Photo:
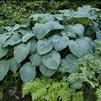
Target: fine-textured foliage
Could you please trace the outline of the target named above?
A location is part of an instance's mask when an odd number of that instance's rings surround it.
[[[83,85],[83,83],[89,84],[89,86],[91,86],[93,88],[99,87],[101,80],[100,78],[101,74],[101,44],[99,39],[98,39],[94,42],[97,42],[95,43],[96,49],[95,47],[95,52],[94,54],[90,54],[85,56],[82,58],[78,60],[78,64],[77,68],[78,67],[76,72],[71,74],[68,76],[68,80],[70,84],[71,88],[73,88],[73,90],[76,89],[80,89]],[[97,43],[100,43],[100,45],[98,44]]]
[[[58,81],[53,79],[49,79],[41,77],[40,79],[38,78],[31,82],[25,83],[23,84],[22,89],[22,95],[24,96],[30,93],[32,97],[32,101],[58,101],[56,100],[61,101],[84,101],[84,99],[83,92],[81,91],[74,93],[70,93],[70,88],[69,90],[68,84],[67,82],[62,80]]]
[[[83,93],[81,92],[76,92],[78,93],[74,93],[72,99],[72,101],[84,101]]]
[[[49,77],[54,75],[58,70],[59,69],[60,70],[66,69],[66,71],[64,70],[65,72],[70,73],[74,73],[78,69],[77,62],[79,59],[88,54],[94,52],[94,41],[92,40],[96,39],[96,36],[100,31],[100,19],[101,21],[100,14],[100,10],[96,8],[93,8],[89,6],[82,6],[84,7],[80,7],[76,10],[59,10],[59,14],[35,14],[30,17],[28,21],[29,22],[24,25],[22,25],[18,24],[6,26],[4,29],[4,33],[0,34],[0,61],[3,61],[3,60],[8,62],[8,66],[6,72],[1,71],[4,70],[4,65],[3,67],[1,62],[0,63],[1,67],[0,71],[3,74],[0,74],[0,81],[4,78],[8,71],[10,70],[16,73],[16,71],[20,69],[20,74],[21,78],[24,82],[28,82],[34,80],[37,73],[37,69],[38,70],[45,76]],[[10,57],[8,56],[9,50],[9,49],[13,49],[12,50]],[[92,31],[94,32],[89,34],[89,29],[94,30]],[[84,23],[85,19],[90,21],[88,23]],[[91,36],[95,36],[95,37],[91,37]],[[74,74],[70,74],[70,76],[72,75]]]
[[[98,88],[96,92],[97,97],[97,101],[101,101],[101,88]]]

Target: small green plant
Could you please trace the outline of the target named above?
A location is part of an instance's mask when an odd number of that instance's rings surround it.
[[[70,95],[68,86],[66,82],[60,81],[61,82],[52,79],[42,78],[41,79],[37,79],[31,82],[23,84],[22,88],[22,92],[23,96],[27,94],[31,93],[32,99],[34,101],[55,101],[59,100],[60,101],[60,100],[65,101],[69,101],[70,99]]]
[[[79,92],[71,94],[70,91],[69,87],[68,86],[67,82],[66,82],[62,80],[58,81],[53,79],[49,79],[42,77],[39,79],[37,79],[31,82],[25,83],[23,84],[22,89],[22,93],[24,97],[25,95],[31,93],[32,99],[34,101],[84,101],[83,98],[83,93],[81,92]]]
[[[101,101],[101,88],[98,88],[96,92],[97,97],[97,101]]]

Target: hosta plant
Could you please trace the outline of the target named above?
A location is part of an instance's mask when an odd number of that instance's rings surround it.
[[[49,77],[54,75],[61,67],[66,69],[66,72],[71,73],[75,72],[77,68],[77,60],[90,53],[94,52],[94,41],[100,32],[101,26],[100,27],[101,21],[101,17],[100,10],[96,8],[93,8],[89,6],[82,6],[84,7],[80,7],[76,10],[60,10],[58,14],[35,14],[31,16],[26,24],[27,25],[22,25],[18,24],[14,25],[9,25],[4,28],[4,33],[0,33],[0,81],[4,79],[8,72],[10,70],[15,73],[18,69],[20,72],[21,79],[25,82],[33,81],[38,73],[38,69],[43,75]]]

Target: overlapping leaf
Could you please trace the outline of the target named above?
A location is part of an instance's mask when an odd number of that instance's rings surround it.
[[[43,40],[39,40],[37,44],[37,49],[38,53],[42,55],[43,54],[45,54],[49,52],[49,50],[50,52],[53,47],[52,42],[51,41],[46,39],[41,39]]]
[[[46,67],[42,64],[39,68],[40,71],[44,76],[49,77],[50,77],[55,74],[56,70],[54,69],[55,70],[51,69],[50,69]]]
[[[26,44],[22,43],[14,47],[14,56],[15,60],[19,63],[23,61],[28,55],[30,51],[31,47],[31,43],[30,42]]]
[[[77,60],[78,58],[71,54],[70,54],[68,55],[67,55],[65,59],[62,59],[61,64],[61,68],[64,69],[65,73],[66,72],[72,73],[76,71],[77,67]]]
[[[41,65],[41,56],[37,53],[33,53],[29,58],[31,62],[34,66],[38,66],[37,67]]]
[[[9,70],[9,65],[7,61],[5,60],[0,60],[0,81],[4,79],[4,78],[7,74]]]
[[[80,39],[78,39],[75,41],[71,40],[69,44],[69,48],[72,53],[76,56],[78,57],[82,57],[93,51],[93,41],[90,39],[86,37]]]
[[[41,39],[45,37],[50,31],[54,30],[63,29],[64,27],[60,24],[57,22],[52,21],[48,22],[44,24],[39,24],[34,27],[33,26],[33,31],[38,39]]]
[[[9,64],[9,69],[14,73],[16,73],[17,70],[20,66],[19,62],[18,64],[17,61],[13,58],[12,58],[8,60]]]
[[[14,33],[3,45],[3,47],[8,47],[6,46],[11,45],[12,46],[21,42],[22,35],[18,34],[19,33]]]
[[[6,48],[4,48],[0,46],[0,59],[6,55],[8,51],[8,49]]]
[[[34,79],[35,79],[36,74],[36,70],[34,66],[29,62],[26,63],[21,67],[20,72],[21,80],[22,78],[23,82],[29,82],[33,80]]]
[[[43,65],[50,69],[57,69],[59,66],[61,61],[61,57],[59,53],[53,50],[54,51],[52,51],[48,54],[44,55],[42,58]]]
[[[67,47],[67,46],[69,43],[69,38],[67,36],[63,36],[55,35],[51,38],[51,40],[53,44],[53,46],[56,51],[60,51]]]

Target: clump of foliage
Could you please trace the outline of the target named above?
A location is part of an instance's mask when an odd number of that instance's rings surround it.
[[[83,87],[83,83],[85,83],[89,85],[90,87],[94,88],[99,87],[99,86],[101,82],[100,75],[101,77],[101,55],[100,57],[101,53],[101,39],[97,39],[96,41],[95,39],[95,48],[96,46],[95,51],[95,53],[91,54],[89,54],[78,60],[78,68],[76,72],[75,73],[71,73],[68,77],[68,80],[70,84],[71,88],[76,89],[81,89],[79,88]]]
[[[61,101],[84,101],[83,98],[83,94],[82,92],[78,92],[73,94],[70,94],[69,89],[67,82],[60,80],[62,81],[58,81],[53,79],[49,79],[41,77],[39,80],[39,78],[31,82],[30,82],[23,84],[22,89],[22,93],[24,97],[25,95],[31,93],[32,99],[32,101],[58,101],[56,100]]]
[[[37,73],[37,69],[45,76],[50,77],[54,75],[58,70],[58,69],[62,70],[65,68],[68,73],[72,73],[76,71],[77,69],[77,61],[81,58],[90,53],[94,53],[94,41],[93,41],[100,32],[100,22],[101,18],[100,14],[100,10],[96,8],[92,8],[89,6],[82,6],[84,7],[79,7],[76,11],[72,10],[61,10],[60,9],[59,14],[36,14],[32,15],[29,19],[29,23],[21,25],[19,24],[7,26],[4,28],[5,30],[3,34],[0,34],[0,81],[4,79],[10,69],[13,73],[17,73],[15,72],[20,69],[20,76],[23,81],[26,82],[32,81],[36,77]],[[11,55],[9,56],[8,57],[9,50],[12,50]],[[92,33],[87,32],[90,28],[92,31]],[[94,35],[94,37],[90,36]]]
[[[94,6],[96,7],[100,7],[101,5],[101,1],[99,0],[95,0],[91,1],[93,0],[88,1],[84,0],[83,1],[79,0],[78,1],[72,0],[72,3],[71,0],[51,0],[53,1],[49,0],[25,0],[27,1],[23,0],[12,0],[14,1],[10,0],[1,0],[0,3],[0,27],[11,24],[20,23],[25,23],[27,18],[34,12],[43,12],[54,13],[58,11],[56,10],[64,9],[73,8],[71,9],[76,8],[79,6],[81,6],[85,4],[89,4]]]
[[[98,88],[96,92],[97,97],[97,101],[101,101],[101,88]]]

